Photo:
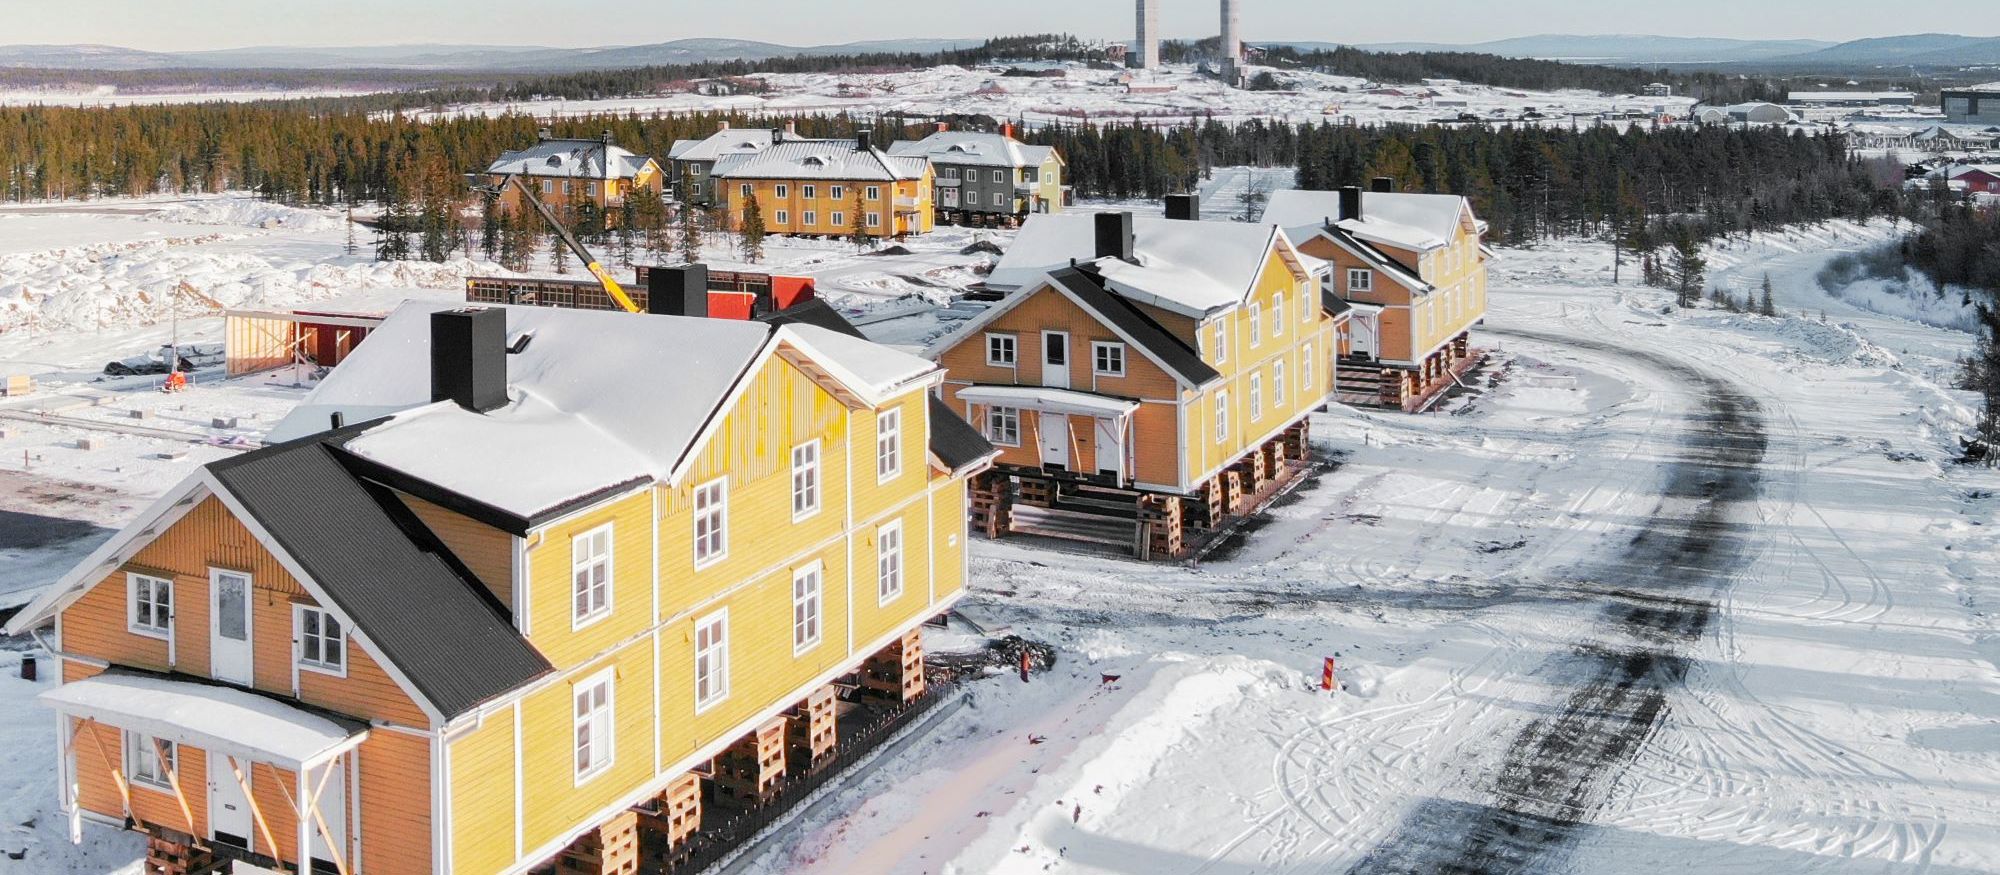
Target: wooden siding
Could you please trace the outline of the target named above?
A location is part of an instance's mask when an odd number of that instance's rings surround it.
[[[1377,247],[1433,285],[1435,290],[1427,294],[1416,294],[1324,237],[1314,237],[1301,246],[1304,251],[1334,264],[1333,281],[1344,299],[1382,306],[1378,359],[1413,363],[1466,330],[1482,318],[1486,310],[1487,273],[1474,218],[1466,211],[1451,242],[1445,247],[1419,257],[1416,253],[1383,245]],[[1356,292],[1347,287],[1349,269],[1368,269],[1372,277],[1370,291]]]
[[[449,742],[452,865],[454,872],[489,873],[504,869],[516,861],[514,842],[517,827],[514,804],[517,789],[514,757],[515,731],[512,709],[490,713],[479,727]],[[555,738],[565,734],[560,727],[547,727]]]
[[[452,552],[509,610],[513,611],[513,535],[477,521],[458,513],[407,494],[397,493],[399,497]]]
[[[548,842],[592,812],[605,807],[657,775],[652,749],[654,704],[650,693],[654,684],[650,645],[624,648],[605,660],[588,663],[567,681],[544,686],[521,700],[524,745],[521,754],[525,849]],[[573,682],[592,677],[604,667],[614,670],[612,765],[578,784],[574,766]],[[509,797],[467,798],[456,810],[455,817],[470,817],[472,807],[511,809],[513,798]],[[501,814],[476,815],[484,819],[511,819],[511,810]],[[676,725],[663,716],[662,731]],[[462,771],[455,766],[453,776],[457,780]]]
[[[651,527],[652,495],[644,488],[531,534],[527,556],[530,624],[527,637],[558,668],[571,666],[590,659],[650,627],[652,598]],[[609,523],[612,527],[612,572],[609,615],[574,628],[572,545],[576,538]]]
[[[713,178],[733,228],[740,227],[748,199],[742,193],[742,185],[750,184],[767,232],[776,233],[844,236],[852,233],[857,194],[862,196],[860,212],[879,212],[882,224],[868,230],[879,238],[928,233],[933,227],[932,205],[933,171],[927,169],[920,180],[893,182],[884,181],[823,179]],[[915,200],[915,212],[898,215],[895,203],[898,198]],[[877,186],[880,196],[872,201],[865,198],[867,186]],[[843,196],[836,201],[830,194],[833,185],[843,186]],[[837,210],[845,214],[839,226],[831,222],[831,213]],[[807,199],[803,194],[805,185],[815,186],[815,198]],[[815,213],[815,222],[809,224],[804,221],[806,211]],[[777,186],[785,186],[785,196],[777,195]],[[785,212],[785,222],[778,221],[778,211]]]
[[[360,870],[371,875],[421,875],[432,872],[431,737],[378,729],[358,749],[360,817]]]
[[[1275,248],[1267,256],[1265,268],[1247,303],[1210,320],[1203,328],[1203,357],[1225,376],[1221,384],[1197,394],[1186,409],[1185,434],[1189,447],[1187,477],[1197,482],[1204,474],[1243,455],[1273,431],[1306,416],[1322,402],[1327,390],[1320,372],[1315,372],[1315,388],[1302,392],[1298,380],[1303,369],[1312,366],[1304,357],[1304,346],[1309,343],[1316,357],[1333,347],[1334,331],[1319,302],[1319,286],[1315,279],[1291,268]],[[1221,439],[1217,438],[1215,415],[1218,395],[1225,391],[1229,430]],[[1253,416],[1249,397],[1252,374],[1258,378],[1262,414]],[[1227,359],[1219,363],[1214,361],[1215,336],[1226,333]],[[1273,366],[1283,362],[1285,395],[1277,398]],[[1281,332],[1273,329],[1272,313],[1281,294],[1284,306]],[[1252,315],[1258,320],[1258,343],[1250,343]],[[1190,490],[1201,483],[1189,482]]]

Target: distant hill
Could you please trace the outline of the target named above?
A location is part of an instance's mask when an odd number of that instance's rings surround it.
[[[1405,42],[1356,45],[1360,49],[1385,52],[1452,51],[1630,66],[1709,64],[1718,65],[1763,64],[1772,66],[1866,67],[1889,66],[1949,67],[2000,64],[2000,37],[1978,37],[1950,34],[1921,34],[1862,39],[1839,43],[1810,40],[1751,40],[1640,35],[1570,35],[1548,34],[1467,44]],[[1287,43],[1301,48],[1330,47],[1331,43]]]
[[[693,38],[648,45],[563,48],[540,46],[448,45],[431,44],[375,47],[257,47],[191,52],[149,52],[110,46],[0,46],[0,66],[63,69],[134,70],[178,68],[213,69],[397,69],[561,72],[731,60],[759,60],[777,57],[855,53],[925,53],[980,45],[984,39],[912,39],[871,41],[819,46],[791,46],[750,40]]]

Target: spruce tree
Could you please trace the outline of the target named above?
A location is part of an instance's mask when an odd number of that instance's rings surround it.
[[[1682,308],[1691,307],[1699,299],[1706,277],[1706,260],[1700,253],[1701,244],[1691,227],[1684,223],[1676,223],[1672,231],[1669,272],[1678,296],[1678,303]]]
[[[1757,305],[1757,310],[1760,315],[1767,316],[1777,316],[1773,295],[1773,284],[1770,276],[1767,272],[1763,278],[1761,286],[1761,298]]]
[[[346,210],[345,235],[344,253],[350,257],[356,254],[358,250],[356,235],[356,224],[354,218],[353,208],[351,204]]]
[[[756,198],[752,197],[746,200],[739,232],[740,236],[740,252],[744,261],[755,264],[762,260],[764,239],[767,233],[760,207]]]
[[[865,204],[860,191],[857,190],[851,210],[851,232],[853,240],[858,249],[865,251],[874,249],[876,245],[876,238],[866,222]]]
[[[682,262],[690,264],[702,262],[702,233],[696,213],[692,208],[684,206],[679,209],[679,250]]]
[[[482,199],[480,249],[487,261],[494,261],[500,244],[501,226],[501,218],[497,206],[495,196],[489,195]]]

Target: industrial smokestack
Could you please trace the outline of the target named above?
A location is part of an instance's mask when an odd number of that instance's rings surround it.
[[[1220,38],[1222,54],[1221,70],[1225,82],[1234,85],[1239,80],[1242,57],[1239,27],[1239,18],[1236,0],[1220,0],[1221,33]]]
[[[1128,66],[1134,68],[1157,68],[1160,62],[1159,0],[1136,0],[1136,46],[1134,52],[1127,56]]]

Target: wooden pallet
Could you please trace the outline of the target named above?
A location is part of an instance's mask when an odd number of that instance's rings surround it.
[[[1037,479],[1023,479],[1019,485],[1018,501],[1023,504],[1041,507],[1053,507],[1055,492],[1050,481]]]
[[[699,829],[701,820],[701,792],[699,775],[689,772],[676,779],[660,797],[659,804],[665,823],[665,834],[670,848],[679,848]]]
[[[1006,476],[988,472],[978,476],[969,489],[970,522],[971,527],[989,539],[995,539],[1008,532],[1012,525],[1011,512],[1012,499],[1008,492],[1009,483]]]
[[[142,870],[145,875],[203,875],[216,871],[218,862],[211,851],[192,842],[177,840],[148,833],[146,852]]]
[[[790,756],[792,767],[802,770],[809,769],[831,754],[837,743],[837,687],[826,685],[813,692],[796,706],[790,721]]]
[[[1185,519],[1182,500],[1178,496],[1164,495],[1145,495],[1140,498],[1138,511],[1145,552],[1141,558],[1162,560],[1178,558],[1183,555]]]
[[[921,696],[925,688],[921,630],[913,629],[900,639],[872,656],[865,662],[861,673],[863,693],[902,703],[907,703]]]
[[[753,807],[768,800],[777,790],[786,768],[786,718],[781,715],[773,718],[735,743],[715,759],[715,783],[717,802],[740,807]]]
[[[614,815],[596,829],[579,838],[558,856],[554,870],[561,875],[637,875],[640,861],[639,838],[639,812],[627,810]]]

